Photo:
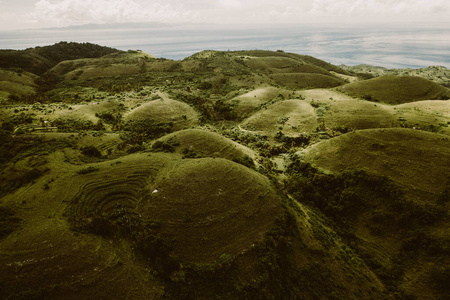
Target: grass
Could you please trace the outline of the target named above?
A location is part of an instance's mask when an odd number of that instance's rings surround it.
[[[441,235],[439,228],[444,224],[448,224],[448,213],[446,208],[439,203],[428,203],[418,202],[406,192],[402,192],[394,181],[385,176],[376,175],[352,169],[338,173],[326,174],[297,159],[289,166],[286,186],[289,191],[299,202],[309,204],[317,208],[333,221],[335,229],[354,250],[355,254],[349,253],[347,246],[341,248],[354,259],[367,262],[392,294],[400,294],[404,297],[413,294],[417,295],[424,294],[431,295],[435,293],[426,283],[429,279],[430,266],[434,265],[448,255],[448,246],[449,238],[448,234]],[[317,236],[329,245],[330,237],[321,230],[317,230]],[[356,254],[361,255],[359,259]]]
[[[205,159],[185,160],[179,163],[152,184],[158,191],[150,197],[148,201],[142,202],[138,210],[145,216],[150,216],[161,220],[161,235],[166,238],[174,237],[177,242],[174,254],[186,261],[201,262],[210,262],[216,260],[224,253],[236,255],[256,241],[267,230],[272,226],[274,219],[280,211],[280,201],[267,178],[238,164],[218,158],[214,159],[204,158]]]
[[[27,57],[1,51],[0,57],[15,58],[19,68],[34,60],[36,70],[53,70],[39,77],[18,69],[0,70],[0,79],[34,88],[34,79],[39,86],[37,95],[4,102],[0,112],[1,192],[0,205],[1,238],[0,243],[0,298],[25,299],[119,298],[142,299],[331,299],[438,298],[446,294],[448,245],[449,145],[449,106],[447,100],[423,100],[397,104],[377,103],[346,94],[346,87],[355,87],[367,99],[378,100],[365,92],[383,93],[386,86],[403,99],[410,99],[424,89],[427,95],[436,95],[435,85],[415,79],[381,77],[337,88],[333,87],[358,78],[340,68],[311,57],[278,51],[203,51],[181,61],[157,59],[139,51],[117,52],[103,56],[96,46],[64,44],[24,53]],[[60,132],[30,131],[48,119]],[[309,145],[298,159],[293,153]],[[313,168],[304,162],[311,162],[324,172]],[[8,98],[9,93],[5,87],[0,93]],[[69,52],[57,50],[74,46]]]
[[[163,122],[169,122],[173,123],[174,130],[179,130],[195,126],[199,124],[198,114],[194,109],[187,104],[182,102],[166,98],[150,101],[136,108],[124,115],[125,122],[129,121],[152,120]]]
[[[288,88],[295,89],[300,89],[323,88],[329,88],[339,86],[345,83],[342,79],[326,75],[313,73],[280,73],[271,75],[275,83]]]
[[[300,100],[285,100],[271,105],[264,109],[262,109],[247,119],[242,124],[242,128],[253,131],[261,132],[269,136],[274,137],[277,132],[280,131],[287,135],[292,135],[294,136],[304,132],[309,133],[313,131],[317,126],[317,117],[313,107],[307,102]],[[280,117],[285,117],[287,121],[282,124],[280,122]]]
[[[447,174],[450,170],[448,166],[449,152],[449,136],[409,129],[372,129],[358,131],[316,144],[305,151],[305,160],[321,168],[334,172],[341,172],[348,168],[365,170],[368,172],[389,177],[393,180],[410,196],[419,199],[425,199],[430,202],[436,201],[437,197],[445,188]],[[425,177],[423,170],[428,170]]]
[[[346,85],[341,88],[342,91],[350,95],[372,101],[382,102],[390,104],[400,104],[423,100],[433,100],[448,99],[450,96],[450,90],[429,80],[419,77],[387,75]]]
[[[222,135],[204,130],[198,129],[188,129],[169,134],[157,140],[163,142],[167,142],[174,140],[177,144],[175,145],[173,150],[178,153],[183,154],[186,150],[193,151],[204,157],[212,157],[223,158],[231,160],[238,160],[248,156],[255,157],[255,153],[250,149],[222,136]]]
[[[260,87],[244,94],[238,96],[225,102],[233,106],[234,111],[240,120],[249,116],[254,113],[260,108],[264,105],[277,100],[281,100],[292,95],[292,92],[283,89],[272,87]]]

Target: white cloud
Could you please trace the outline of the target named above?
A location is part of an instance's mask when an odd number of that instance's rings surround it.
[[[446,0],[368,0],[314,0],[310,12],[312,15],[319,16],[345,16],[367,18],[377,16],[381,17],[390,16],[396,16],[402,19],[414,16],[421,18],[428,18],[432,20],[434,14],[441,14],[450,9],[450,3]]]
[[[51,23],[58,25],[68,25],[90,23],[134,22],[148,21],[171,22],[175,21],[179,18],[185,20],[193,17],[193,12],[182,9],[182,5],[176,5],[165,2],[160,3],[158,2],[140,4],[133,0],[61,0],[54,2],[47,0],[39,0],[35,5],[35,9],[30,16],[40,22]]]
[[[23,27],[41,27],[64,26],[91,23],[130,22],[195,22],[235,24],[244,23],[264,23],[268,24],[283,23],[325,22],[334,23],[368,22],[376,21],[389,23],[394,20],[401,21],[420,21],[424,22],[447,21],[450,10],[450,1],[446,0],[278,0],[127,0],[18,0],[10,1],[0,0],[0,26],[4,28]]]
[[[228,8],[239,8],[243,6],[243,3],[241,1],[237,0],[219,0],[218,2],[221,7]]]

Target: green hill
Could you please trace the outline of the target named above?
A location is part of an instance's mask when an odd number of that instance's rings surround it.
[[[239,162],[248,157],[255,159],[255,152],[252,150],[220,135],[220,134],[199,129],[186,129],[169,134],[157,140],[153,144],[153,148],[159,150],[174,152],[181,154],[187,157],[218,157],[228,159],[234,161]]]
[[[297,196],[299,201],[307,202],[317,207],[333,220],[359,253],[371,264],[373,270],[388,285],[394,282],[406,294],[415,295],[419,298],[439,294],[446,289],[442,282],[429,283],[445,274],[448,264],[443,263],[442,269],[436,269],[436,264],[446,260],[450,238],[448,231],[441,229],[448,227],[448,202],[450,154],[449,149],[450,141],[448,136],[408,129],[375,129],[373,130],[361,130],[313,145],[302,153],[303,161],[323,170],[325,174],[309,174],[307,178],[294,177],[290,189]],[[308,172],[308,167],[302,165],[299,172]]]
[[[445,189],[447,182],[447,176],[450,170],[450,152],[449,144],[450,140],[448,136],[411,129],[369,129],[350,133],[317,144],[305,150],[304,160],[331,172],[341,172],[347,169],[365,170],[367,172],[389,177],[397,183],[408,195],[431,202],[434,202]],[[425,177],[422,170],[428,170]]]
[[[118,51],[118,50],[89,43],[62,42],[49,46],[30,48],[23,50],[0,50],[0,68],[8,69],[9,68],[19,68],[37,75],[41,75],[59,62],[66,60],[72,60],[82,58],[91,58],[100,57]]]
[[[242,122],[242,128],[263,133],[273,138],[279,130],[284,134],[291,136],[295,136],[304,133],[310,133],[315,130],[318,124],[317,120],[317,116],[313,107],[305,101],[299,100],[285,100],[271,105],[262,109],[247,119]]]
[[[26,220],[0,241],[1,256],[0,278],[6,285],[1,291],[2,298],[73,298],[73,291],[77,290],[77,297],[131,297],[138,299],[161,297],[171,299],[189,296],[210,298],[219,295],[229,298],[294,297],[328,297],[335,295],[346,297],[356,294],[366,297],[380,298],[385,289],[364,264],[352,260],[354,253],[340,253],[341,240],[313,213],[303,206],[284,207],[277,191],[266,177],[241,165],[220,158],[190,159],[183,160],[170,154],[153,153],[124,156],[119,159],[79,166],[67,162],[68,151],[55,151],[49,158],[51,171],[31,184],[3,198],[2,210],[9,206],[15,219]],[[351,275],[355,270],[364,275],[359,277]],[[25,276],[9,276],[19,271]]]
[[[138,50],[123,52],[92,44],[64,43],[20,51],[0,50],[0,173],[0,299],[447,299],[448,280],[450,177],[450,105],[447,88],[421,78],[388,76],[362,80],[372,76],[350,73],[317,58],[280,51],[202,51],[179,61],[157,58]],[[426,68],[427,79],[446,73],[443,68]],[[390,73],[379,74],[409,74],[407,70]]]
[[[350,95],[372,101],[377,101],[392,104],[399,104],[423,100],[442,100],[449,99],[450,95],[450,90],[442,86],[420,77],[400,76],[387,75],[346,85],[341,88],[342,91]]]
[[[125,122],[137,122],[149,120],[166,123],[170,123],[174,130],[184,129],[195,126],[199,124],[199,120],[197,112],[187,104],[183,102],[170,99],[164,96],[158,100],[149,101],[132,110],[124,115]]]

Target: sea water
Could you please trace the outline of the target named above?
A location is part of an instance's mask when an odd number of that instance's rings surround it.
[[[149,26],[132,24],[109,26],[89,26],[11,31],[0,31],[0,49],[24,49],[32,47],[50,45],[61,41],[74,42],[88,42],[116,48],[121,50],[138,49],[158,57],[179,60],[203,50],[220,50],[224,51],[260,49],[265,50],[280,50],[313,56],[337,65],[342,64],[350,65],[367,64],[392,68],[417,68],[438,65],[450,68],[450,24],[429,24],[425,25],[415,24],[379,25],[323,25],[252,25],[178,24],[155,26],[149,22]]]

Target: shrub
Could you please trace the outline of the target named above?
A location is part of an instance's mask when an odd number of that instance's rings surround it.
[[[241,157],[233,159],[234,162],[241,164],[249,168],[250,168],[254,169],[255,167],[254,161],[253,160],[250,156],[246,155],[242,156],[244,157]]]
[[[15,216],[13,211],[9,208],[5,207],[0,207],[0,239],[8,235],[14,231],[19,226],[21,219]]]
[[[101,152],[94,146],[86,146],[81,149],[82,154],[86,155],[87,156],[92,157],[101,158],[102,156]]]
[[[86,174],[99,170],[99,168],[98,167],[90,166],[89,167],[82,169],[77,172],[77,174]]]
[[[181,144],[176,140],[177,139],[172,138],[166,141],[161,141],[159,140],[155,142],[152,146],[152,151],[167,152],[171,153],[175,152],[175,147]]]

